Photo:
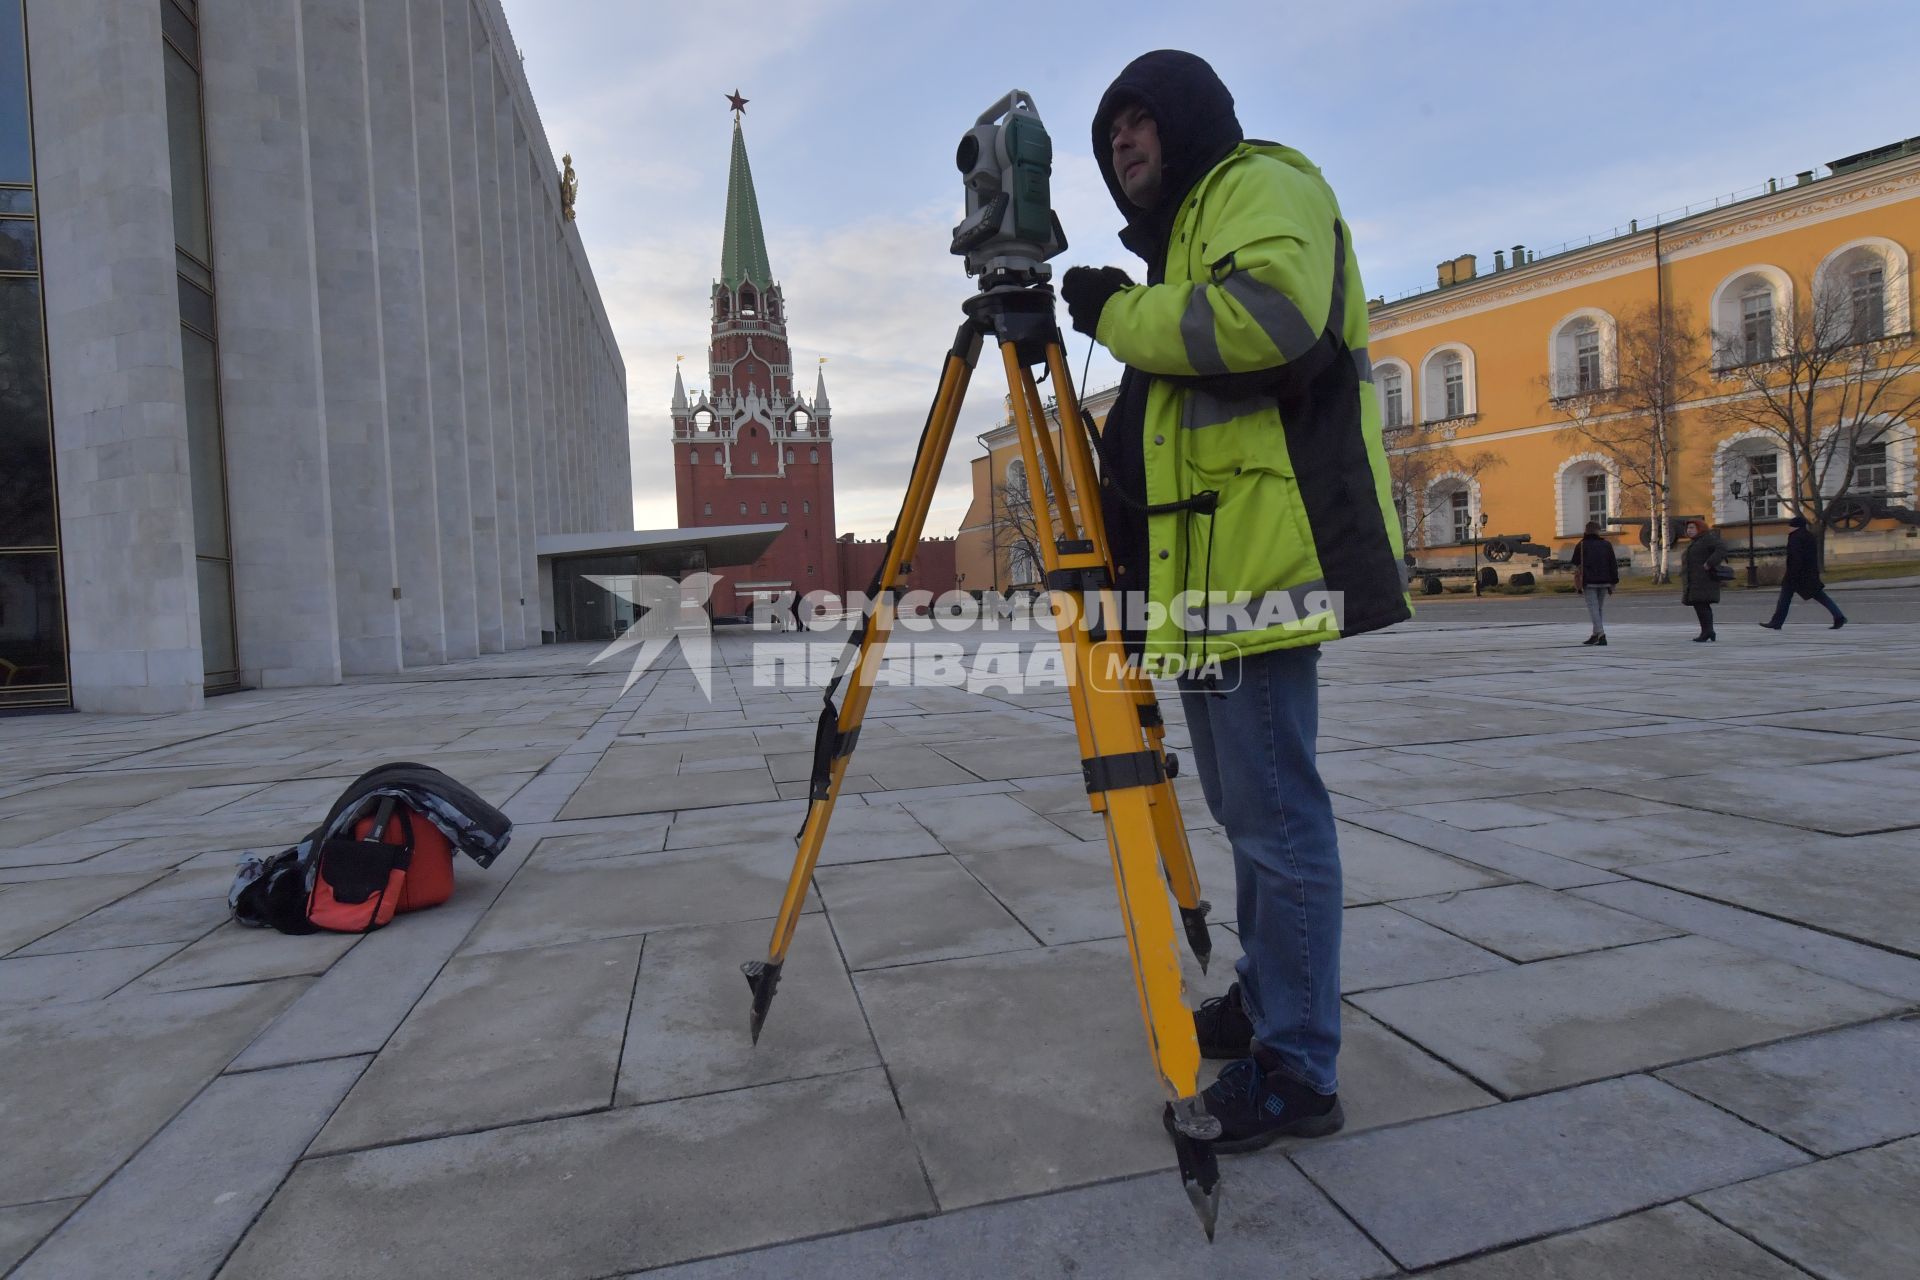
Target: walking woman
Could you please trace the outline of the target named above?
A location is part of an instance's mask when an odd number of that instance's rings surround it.
[[[1584,596],[1592,625],[1592,634],[1582,644],[1605,646],[1607,642],[1603,618],[1605,601],[1619,582],[1617,562],[1613,546],[1601,534],[1601,526],[1595,522],[1588,522],[1581,542],[1574,549],[1571,559],[1575,572],[1575,586]]]
[[[1683,557],[1683,603],[1693,607],[1699,621],[1700,633],[1693,642],[1710,642],[1717,640],[1712,606],[1719,601],[1722,579],[1717,571],[1729,556],[1724,541],[1719,533],[1697,521],[1688,521],[1684,531],[1691,540]]]

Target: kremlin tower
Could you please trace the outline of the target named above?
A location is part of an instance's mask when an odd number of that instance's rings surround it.
[[[811,400],[795,394],[783,293],[771,270],[740,122],[746,100],[733,93],[734,122],[720,276],[712,286],[707,387],[690,400],[676,368],[671,420],[680,528],[780,523],[787,527],[753,565],[726,569],[711,601],[715,614],[746,613],[757,596],[824,590],[841,593],[834,515],[831,412],[821,371]]]

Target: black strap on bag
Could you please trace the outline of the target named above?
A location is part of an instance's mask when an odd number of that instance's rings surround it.
[[[404,807],[397,807],[393,796],[382,796],[379,801],[372,829],[365,839],[344,836],[325,842],[320,856],[318,877],[326,881],[336,901],[345,904],[362,903],[386,890],[391,871],[410,868],[414,839],[410,816]],[[397,815],[403,829],[403,843],[395,844],[383,840],[388,824]]]

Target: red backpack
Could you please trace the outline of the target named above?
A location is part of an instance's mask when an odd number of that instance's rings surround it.
[[[319,850],[304,913],[307,922],[321,930],[352,933],[369,931],[387,924],[395,914],[438,905],[450,898],[453,887],[452,847],[432,822],[392,796],[381,796],[374,813],[353,823],[350,838],[341,837],[323,843]]]

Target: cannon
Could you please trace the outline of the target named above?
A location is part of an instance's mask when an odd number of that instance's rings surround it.
[[[1920,525],[1920,513],[1895,501],[1910,496],[1905,492],[1882,492],[1842,495],[1827,506],[1824,522],[1830,528],[1844,532],[1857,532],[1865,529],[1872,519],[1885,517],[1894,519],[1904,524]]]

